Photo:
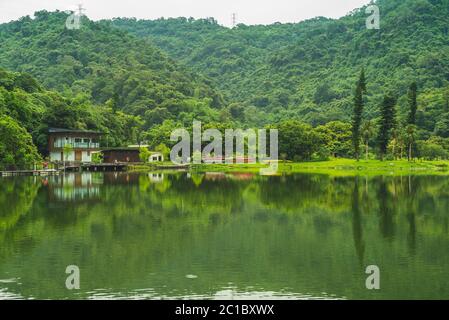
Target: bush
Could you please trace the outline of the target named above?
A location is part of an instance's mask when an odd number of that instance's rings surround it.
[[[38,152],[36,147],[33,143],[31,135],[12,118],[8,116],[0,116],[0,168],[5,169],[27,169],[32,167],[37,162],[42,160]]]
[[[417,144],[418,153],[419,157],[423,158],[427,160],[440,159],[445,159],[449,158],[449,153],[442,146],[435,143],[433,143],[429,141],[418,141]]]
[[[149,156],[150,158],[151,152],[145,147],[141,147],[139,153],[139,157],[141,161],[142,162],[147,163],[149,160]]]

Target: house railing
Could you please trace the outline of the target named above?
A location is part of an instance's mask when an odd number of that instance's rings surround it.
[[[64,148],[64,146],[69,145],[73,148],[81,148],[92,149],[99,148],[100,146],[100,144],[91,142],[92,143],[82,143],[84,142],[78,143],[71,143],[59,142],[55,142],[54,144],[54,148]]]

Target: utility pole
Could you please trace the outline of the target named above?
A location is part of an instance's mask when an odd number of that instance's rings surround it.
[[[236,13],[232,13],[232,28],[235,28],[237,19],[237,15]]]

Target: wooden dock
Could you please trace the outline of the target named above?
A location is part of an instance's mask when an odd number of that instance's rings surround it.
[[[129,163],[102,163],[98,164],[88,163],[74,164],[72,163],[66,166],[60,166],[56,169],[34,170],[27,170],[5,171],[0,171],[0,176],[18,176],[22,175],[35,176],[40,176],[57,175],[61,173],[68,172],[80,172],[84,171],[91,172],[106,172],[127,171]],[[181,165],[155,165],[156,169],[165,170],[182,170],[189,169],[190,164],[183,164]]]
[[[60,167],[57,169],[28,170],[20,170],[0,171],[0,176],[42,176],[57,175],[61,173],[68,172],[78,172],[85,171],[92,172],[121,171],[125,171],[127,168],[127,164],[123,163],[105,163],[99,164],[85,163],[75,165],[71,164],[65,167]]]
[[[0,176],[41,176],[56,175],[60,173],[61,172],[55,169],[43,169],[41,170],[25,170],[5,171],[0,171]]]

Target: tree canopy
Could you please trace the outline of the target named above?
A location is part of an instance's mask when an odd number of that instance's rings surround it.
[[[366,156],[381,145],[381,153],[402,154],[412,138],[415,154],[447,155],[449,132],[449,37],[447,21],[449,14],[449,0],[377,0],[376,4],[381,8],[382,22],[380,30],[367,30],[365,26],[366,15],[364,8],[360,8],[339,19],[316,18],[297,23],[248,26],[241,24],[232,29],[221,26],[213,19],[178,18],[174,19],[142,20],[123,18],[94,22],[83,16],[80,30],[65,29],[66,13],[41,11],[21,19],[0,25],[0,116],[6,116],[31,135],[33,143],[42,155],[46,156],[47,132],[49,127],[98,130],[104,133],[102,145],[111,147],[145,142],[154,148],[162,144],[171,147],[170,133],[174,128],[191,127],[193,120],[203,121],[203,127],[232,128],[262,128],[268,126],[282,128],[280,149],[288,158],[307,159],[322,158],[328,155],[349,157],[362,154],[359,144],[362,139]],[[390,92],[395,99],[394,111],[387,124],[384,96]],[[354,97],[354,89],[358,80],[360,89]],[[425,142],[439,147],[425,149]],[[388,133],[382,132],[382,125],[388,126]]]

